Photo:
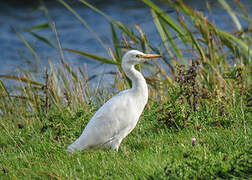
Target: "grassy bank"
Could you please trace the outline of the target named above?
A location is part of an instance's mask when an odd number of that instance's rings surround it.
[[[182,130],[167,126],[160,122],[164,114],[159,111],[159,105],[154,105],[151,109],[145,110],[136,128],[123,142],[118,153],[111,150],[88,150],[76,153],[72,155],[65,151],[66,146],[70,144],[82,131],[85,125],[96,110],[93,108],[80,110],[75,113],[66,108],[60,112],[56,110],[52,110],[42,122],[30,117],[24,121],[8,118],[2,119],[1,126],[2,129],[0,138],[1,146],[1,153],[0,160],[2,169],[0,173],[2,178],[21,179],[45,179],[49,178],[56,179],[82,179],[83,177],[93,179],[182,179],[199,179],[230,178],[247,178],[251,177],[251,147],[251,123],[247,122],[244,125],[241,109],[230,109],[228,116],[220,117],[217,112],[207,109],[194,114],[193,118],[199,118],[200,123],[196,125],[193,123],[186,128]],[[191,139],[196,137],[196,142],[193,146]],[[248,115],[245,115],[245,119],[249,119]]]
[[[28,28],[26,33],[30,33],[40,40],[57,49],[60,55],[60,65],[56,68],[49,59],[49,66],[36,71],[32,69],[25,71],[19,76],[0,74],[0,167],[0,179],[81,179],[85,177],[91,179],[191,179],[238,178],[249,179],[252,173],[251,112],[251,20],[247,15],[245,6],[236,1],[239,12],[234,12],[224,0],[218,0],[230,16],[235,28],[233,32],[227,32],[218,28],[201,13],[190,8],[181,1],[167,1],[168,5],[177,11],[177,20],[173,19],[159,7],[149,0],[142,0],[149,8],[161,40],[161,47],[154,47],[139,25],[135,31],[108,16],[83,0],[81,2],[107,19],[110,23],[114,48],[107,48],[95,32],[75,10],[63,1],[58,1],[84,24],[104,47],[109,57],[101,57],[90,53],[61,46],[56,27],[46,7],[41,8],[48,18],[48,23]],[[91,117],[102,104],[114,94],[123,89],[130,88],[131,84],[120,67],[121,60],[123,53],[127,49],[137,49],[144,52],[154,52],[162,55],[163,64],[155,62],[136,67],[144,73],[149,86],[150,93],[148,104],[136,128],[122,143],[118,153],[110,150],[88,150],[72,154],[65,152],[66,147],[78,137]],[[110,73],[114,80],[110,88],[112,92],[98,86],[94,89],[90,87],[90,82],[93,77],[88,77],[86,69],[81,68],[73,69],[66,62],[63,51],[80,55],[90,59],[115,66],[115,72]],[[35,30],[50,27],[57,43],[53,44],[48,38],[40,36]],[[15,32],[39,63],[40,57],[31,44],[25,40],[20,32]],[[3,83],[2,78],[7,78],[22,83],[13,91]],[[241,29],[239,18],[247,23],[248,29]],[[34,78],[41,70],[44,77],[40,82]],[[195,142],[191,142],[193,138],[197,138]]]

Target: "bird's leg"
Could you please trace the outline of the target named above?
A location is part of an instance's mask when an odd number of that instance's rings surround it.
[[[117,153],[119,149],[119,146],[117,146],[115,150],[116,150]]]
[[[111,149],[116,150],[118,152],[119,147],[122,140],[123,139],[117,139],[117,138],[113,140],[111,144]]]

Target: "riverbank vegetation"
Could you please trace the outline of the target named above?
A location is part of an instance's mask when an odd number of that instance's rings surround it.
[[[42,8],[48,18],[48,23],[29,28],[26,30],[44,43],[58,49],[61,63],[56,68],[49,59],[49,67],[41,67],[44,80],[37,80],[33,72],[24,72],[19,76],[4,75],[0,73],[0,154],[0,177],[8,179],[46,178],[59,179],[80,179],[84,177],[92,179],[177,179],[250,178],[252,173],[251,114],[251,57],[252,53],[251,48],[252,42],[251,33],[252,21],[246,12],[246,7],[238,1],[234,1],[238,9],[234,12],[225,0],[219,0],[220,5],[227,11],[231,18],[229,22],[233,27],[235,31],[229,32],[222,30],[201,13],[189,7],[180,0],[164,2],[177,13],[176,19],[172,18],[167,12],[149,0],[141,0],[144,4],[148,6],[161,40],[160,46],[155,46],[149,41],[142,28],[137,24],[134,29],[130,29],[119,21],[113,19],[85,1],[79,0],[82,4],[92,9],[108,20],[110,24],[114,48],[107,48],[92,28],[87,23],[72,7],[62,0],[57,0],[69,11],[94,35],[108,53],[108,57],[102,57],[79,50],[61,46],[56,27],[46,8]],[[108,99],[119,91],[130,87],[131,83],[126,77],[120,66],[123,53],[130,49],[137,49],[143,52],[162,54],[162,62],[156,62],[136,67],[145,74],[149,89],[150,95],[148,103],[137,127],[122,143],[118,153],[111,150],[90,150],[69,154],[65,150],[70,143],[79,136],[86,124],[98,108]],[[64,55],[64,51],[77,54],[96,61],[115,66],[116,72],[109,72],[113,78],[112,87],[100,87],[92,88],[89,81],[94,77],[88,77],[86,69],[81,67],[74,69],[68,65]],[[52,28],[57,44],[53,44],[48,38],[39,35],[33,31],[42,28]],[[30,43],[25,40],[20,32],[16,32],[18,36],[33,55],[35,60],[40,61],[39,53],[35,51]],[[13,91],[2,82],[3,77],[17,81],[21,84]],[[240,19],[247,27],[241,26]],[[208,6],[210,12],[212,7]]]

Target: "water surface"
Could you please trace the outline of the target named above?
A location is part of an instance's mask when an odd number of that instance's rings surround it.
[[[57,66],[59,59],[59,55],[58,51],[38,40],[29,34],[24,32],[23,29],[48,22],[48,20],[42,10],[35,10],[40,6],[35,3],[32,5],[15,5],[4,2],[0,2],[0,48],[1,52],[0,61],[0,74],[17,74],[20,70],[30,67],[22,60],[26,58],[32,61],[35,61],[30,52],[11,29],[12,26],[19,31],[27,41],[31,43],[36,51],[39,55],[42,63],[46,65],[49,59]],[[107,56],[105,49],[99,43],[96,39],[67,9],[57,2],[48,3],[48,0],[45,4],[53,21],[55,22],[58,34],[63,48],[77,49],[102,56]],[[148,7],[139,1],[130,0],[124,1],[109,0],[109,1],[96,0],[92,2],[95,6],[113,18],[122,22],[133,29],[136,23],[143,29],[151,43],[155,45],[159,45],[161,41],[156,30],[149,11]],[[109,22],[100,15],[83,5],[78,3],[73,3],[72,6],[87,22],[92,27],[102,40],[107,47],[113,47],[112,39]],[[206,7],[206,0],[187,0],[186,2],[192,7],[201,11],[213,21],[220,29],[234,31],[228,22],[229,16],[220,6],[216,1],[208,1],[212,8],[211,14]],[[90,76],[94,74],[113,70],[113,66],[99,63],[74,54],[65,52],[65,61],[75,67],[86,65]],[[35,32],[50,39],[56,45],[56,41],[54,35],[49,28],[41,30],[36,30]],[[244,0],[240,1],[245,4],[251,18],[252,12],[252,0]],[[176,18],[176,12],[169,11],[169,15]],[[236,5],[229,0],[232,8],[236,9]],[[171,10],[169,7],[161,6],[166,10]],[[246,26],[243,20],[241,25]]]

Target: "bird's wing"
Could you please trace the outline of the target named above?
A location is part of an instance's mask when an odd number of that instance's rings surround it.
[[[124,134],[119,134],[121,133],[125,133],[125,129],[130,129],[129,125],[130,126],[134,125],[130,122],[133,121],[138,121],[133,118],[139,118],[135,116],[134,115],[132,107],[133,100],[129,94],[130,92],[125,91],[117,95],[112,98],[101,107],[96,113],[87,125],[83,132],[82,136],[86,138],[86,143],[90,145],[90,146],[102,144],[106,143],[108,141],[116,136],[120,136],[120,135],[124,136]]]

